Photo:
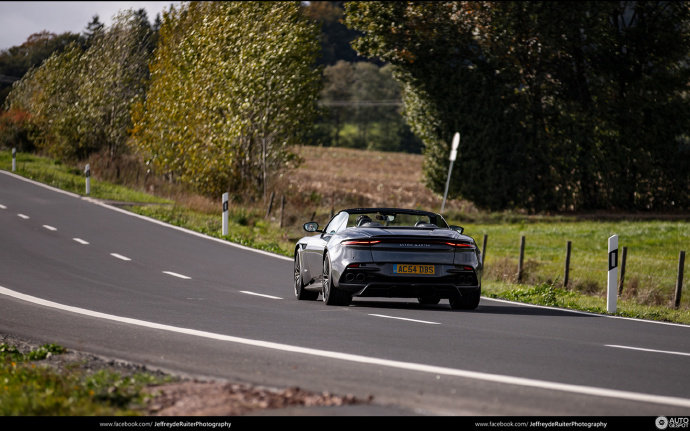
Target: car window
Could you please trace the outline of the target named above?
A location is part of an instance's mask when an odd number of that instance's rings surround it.
[[[344,211],[336,215],[327,226],[324,232],[328,234],[334,234],[346,228],[349,214]]]

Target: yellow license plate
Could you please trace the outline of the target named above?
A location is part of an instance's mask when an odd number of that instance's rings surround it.
[[[435,274],[435,265],[425,265],[403,264],[396,264],[394,267],[394,274],[410,274],[431,275]]]

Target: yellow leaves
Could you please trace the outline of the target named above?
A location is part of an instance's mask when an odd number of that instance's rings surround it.
[[[273,3],[210,2],[182,6],[179,15],[164,22],[160,32],[167,37],[161,39],[151,66],[151,82],[141,116],[137,115],[134,127],[137,139],[132,145],[145,150],[163,171],[172,172],[204,193],[212,195],[221,190],[228,191],[228,182],[239,185],[256,181],[263,162],[257,151],[264,138],[268,137],[267,162],[280,168],[285,151],[270,143],[296,138],[313,121],[315,110],[315,101],[318,95],[319,72],[310,67],[319,48],[316,25],[301,15],[298,3],[279,2]]]
[[[403,60],[409,63],[413,63],[415,59],[415,55],[405,48],[404,47],[401,51],[400,49],[399,55]]]

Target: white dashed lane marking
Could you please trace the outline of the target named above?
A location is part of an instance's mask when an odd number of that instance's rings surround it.
[[[30,218],[30,217],[24,214],[20,213],[18,213],[17,216],[25,220]]]
[[[79,238],[73,238],[74,241],[79,243],[83,245],[89,245],[89,242]]]
[[[4,205],[0,204],[0,209],[6,209],[8,208]]]
[[[284,298],[269,295],[256,293],[255,292],[245,291],[239,291],[242,293],[257,296],[273,299],[282,299]]]
[[[131,261],[131,259],[125,256],[115,253],[110,253],[110,255],[118,259],[126,261]]]
[[[191,279],[191,277],[177,273],[169,271],[163,271],[163,273],[171,276],[183,279]]]
[[[668,351],[651,349],[635,347],[628,346],[614,345],[606,345],[606,347],[610,347],[615,348],[633,350],[638,351],[667,354],[685,356],[690,356],[690,353],[672,351]]]
[[[413,319],[391,316],[376,314],[368,314],[371,316],[385,318],[392,319],[401,320],[419,323],[430,324],[439,325],[442,323]]]
[[[49,225],[43,225],[44,228],[51,231],[57,231],[57,228],[54,227]]]

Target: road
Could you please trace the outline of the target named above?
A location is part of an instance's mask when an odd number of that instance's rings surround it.
[[[146,364],[150,368],[275,387],[298,386],[310,390],[369,397],[388,414],[459,415],[690,415],[690,327],[610,317],[523,305],[484,298],[475,312],[451,311],[446,301],[436,306],[422,306],[406,300],[355,300],[350,307],[329,307],[320,302],[295,301],[292,293],[292,260],[186,231],[75,195],[57,191],[0,170],[0,331],[109,357]]]

